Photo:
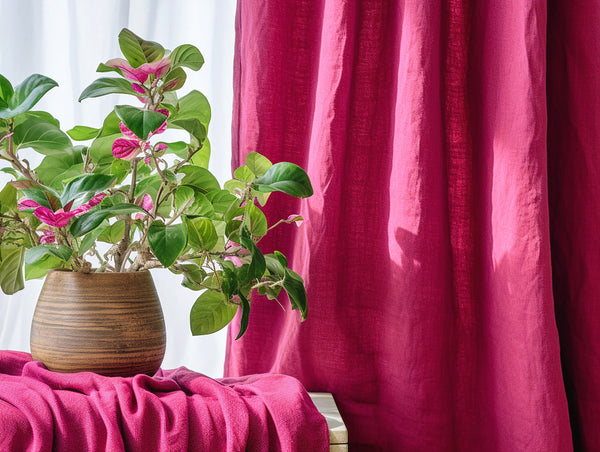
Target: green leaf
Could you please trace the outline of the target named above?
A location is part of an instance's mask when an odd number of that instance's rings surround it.
[[[12,96],[14,92],[12,85],[5,77],[0,74],[0,100],[1,98],[4,102],[4,106],[8,106],[8,102]]]
[[[201,123],[198,119],[189,118],[187,119],[174,119],[169,121],[169,125],[173,127],[173,128],[182,129],[188,132],[193,137],[198,141],[203,141],[207,136],[207,130],[206,126]]]
[[[252,182],[256,177],[254,173],[245,165],[238,167],[234,172],[234,178],[240,181],[245,182]]]
[[[218,181],[212,173],[208,169],[191,165],[186,165],[179,169],[179,172],[185,174],[184,178],[180,181],[182,185],[188,185],[196,188],[204,193],[220,190],[220,186]]]
[[[30,117],[25,121],[17,125],[14,130],[13,141],[17,146],[17,149],[32,148],[38,152],[45,155],[58,154],[64,154],[72,145],[69,137],[54,124],[35,117]]]
[[[112,163],[110,169],[110,174],[114,175],[117,179],[117,184],[120,184],[126,178],[129,173],[131,168],[129,163],[131,162],[120,159],[115,159]]]
[[[62,190],[62,181],[75,176],[82,174],[83,161],[80,149],[68,150],[62,154],[49,155],[44,158],[40,164],[35,170],[41,182],[54,188]]]
[[[44,277],[50,269],[63,268],[64,266],[64,261],[52,255],[48,254],[36,261],[30,264],[26,263],[24,267],[25,271],[25,280],[30,280]]]
[[[110,94],[124,94],[137,96],[138,95],[132,88],[130,81],[120,78],[99,78],[93,82],[87,87],[84,90],[81,94],[78,100],[80,102],[85,99],[90,98],[94,98]]]
[[[186,210],[185,214],[189,217],[202,217],[213,218],[215,213],[214,207],[207,197],[199,191],[195,191],[194,196],[194,201],[190,207]]]
[[[167,118],[164,114],[152,111],[143,110],[133,107],[125,105],[119,105],[115,107],[115,111],[119,117],[123,122],[135,135],[141,139],[147,139],[150,133],[154,132],[164,123]]]
[[[147,212],[140,207],[133,204],[124,203],[105,208],[97,208],[77,218],[71,225],[70,232],[74,237],[78,237],[88,233],[97,227],[106,219],[113,216],[122,215],[127,215],[138,212],[145,213]]]
[[[119,127],[120,120],[116,113],[112,110],[107,116],[104,121],[100,132],[90,146],[88,151],[93,161],[97,163],[107,160],[109,167],[114,159],[112,152],[112,145],[115,139],[122,137],[122,134]]]
[[[125,220],[120,220],[102,230],[101,234],[98,235],[97,240],[107,243],[116,243],[124,237],[125,229]]]
[[[24,288],[23,263],[24,265],[25,248],[19,247],[8,251],[3,256],[2,262],[0,262],[0,287],[5,294],[11,295]]]
[[[123,54],[128,61],[135,69],[144,63],[158,61],[164,56],[165,50],[161,45],[155,42],[145,40],[126,28],[123,28],[119,34],[118,39],[120,48]]]
[[[229,324],[237,312],[238,306],[229,302],[223,293],[211,290],[207,290],[199,296],[192,307],[190,314],[190,324],[192,335],[204,335],[214,333]]]
[[[260,279],[264,274],[266,270],[266,263],[264,255],[262,253],[251,238],[248,231],[245,229],[243,229],[240,239],[243,246],[250,251],[252,258],[251,262],[248,269],[248,280]]]
[[[210,105],[206,97],[198,91],[194,90],[179,100],[179,110],[169,118],[169,124],[173,126],[187,131],[200,142],[203,142],[207,135],[208,125],[210,121],[211,115]]]
[[[205,250],[209,251],[217,244],[218,238],[215,227],[212,221],[206,218],[197,218],[195,219],[187,219],[188,233],[188,239],[191,247],[196,250]]]
[[[156,257],[164,267],[170,267],[177,259],[184,250],[187,244],[187,229],[185,223],[178,224],[174,224],[166,226],[161,220],[155,220],[150,226],[148,230],[148,240],[151,249]]]
[[[185,44],[177,47],[173,50],[169,56],[171,63],[171,67],[185,66],[195,71],[199,70],[204,63],[204,59],[200,51],[194,46],[189,44]]]
[[[65,187],[59,199],[63,206],[69,202],[74,200],[73,207],[76,207],[85,202],[92,196],[103,191],[112,185],[113,185],[116,179],[114,176],[101,174],[86,174],[78,177],[70,181]]]
[[[285,275],[283,284],[284,288],[288,294],[292,308],[293,309],[300,309],[302,320],[306,319],[307,313],[307,298],[303,279],[299,275],[289,268],[285,268]]]
[[[244,224],[248,229],[252,235],[257,236],[264,236],[267,232],[267,221],[266,217],[260,208],[255,205],[250,199],[246,204],[244,218],[243,217]]]
[[[110,66],[105,65],[104,63],[100,63],[97,68],[96,71],[101,73],[114,72],[122,76],[122,70],[116,67]]]
[[[264,192],[280,191],[292,196],[304,198],[311,196],[313,192],[312,186],[309,178],[305,171],[300,167],[292,163],[286,162],[281,162],[275,164],[268,169],[264,176],[259,178],[254,181],[254,187],[257,191]]]
[[[97,136],[101,129],[85,126],[79,125],[74,127],[66,132],[73,140],[80,141],[84,141],[88,140],[93,139]]]
[[[188,154],[188,144],[182,141],[176,141],[178,142],[163,143],[168,146],[164,153],[170,153],[174,154],[178,157],[185,159]]]
[[[179,89],[184,85],[187,77],[185,71],[179,67],[169,70],[164,78],[162,90],[167,91],[171,91]]]
[[[182,212],[188,208],[194,203],[195,199],[194,195],[194,191],[192,188],[185,186],[181,186],[176,189],[174,201],[175,203],[175,207],[178,212]]]
[[[0,213],[4,214],[10,211],[17,211],[17,191],[11,184],[6,184],[4,188],[0,192]]]
[[[40,74],[33,74],[27,78],[19,85],[14,90],[14,92],[8,101],[8,108],[0,109],[0,118],[6,119],[14,117],[31,109],[49,90],[59,85],[53,80]],[[1,90],[8,89],[8,86],[4,83]]]
[[[236,340],[240,339],[246,331],[248,324],[250,309],[250,304],[246,297],[243,294],[239,293],[239,297],[241,301],[242,310],[242,314],[240,324],[240,329],[238,334]]]
[[[207,137],[202,141],[202,145],[200,150],[194,153],[190,161],[193,164],[200,167],[207,168],[210,160],[211,152],[211,146],[208,137]]]
[[[220,213],[225,213],[234,202],[238,200],[238,198],[230,193],[226,190],[216,190],[210,192],[206,194],[206,198],[211,202],[214,208],[215,212]]]
[[[0,172],[3,172],[11,175],[17,178],[19,177],[17,173],[13,168],[7,167],[5,168],[0,168]]]
[[[261,177],[265,175],[269,168],[273,165],[271,161],[257,152],[250,152],[246,157],[246,165],[252,172],[256,177]]]
[[[97,239],[103,232],[105,230],[104,227],[98,227],[87,234],[82,240],[79,246],[79,253],[82,254],[88,251],[95,243]],[[106,222],[108,228],[108,222]]]
[[[32,264],[40,259],[45,256],[50,255],[54,256],[62,261],[67,262],[71,257],[72,253],[72,249],[66,246],[62,245],[57,245],[45,244],[33,247],[27,250],[25,254],[25,264]]]
[[[39,188],[29,188],[27,189],[22,189],[21,191],[25,196],[26,198],[35,202],[44,207],[46,207],[54,211],[62,206],[59,200],[55,200],[57,201],[54,207],[50,201],[51,196],[45,191]]]
[[[58,128],[60,128],[60,123],[58,119],[57,119],[49,113],[42,111],[29,111],[20,115],[14,119],[14,123],[15,127],[28,119],[34,118],[35,119],[39,119],[52,124]]]

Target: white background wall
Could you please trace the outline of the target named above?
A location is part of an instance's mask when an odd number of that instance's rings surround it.
[[[196,45],[203,54],[206,62],[199,72],[188,71],[188,80],[181,93],[194,89],[204,92],[212,105],[212,118],[209,134],[212,151],[210,168],[221,182],[230,178],[233,46],[234,36],[235,0],[0,0],[3,33],[0,42],[0,73],[16,85],[33,72],[52,77],[60,86],[50,91],[35,108],[49,111],[61,121],[61,129],[66,130],[77,124],[99,127],[103,119],[116,103],[131,103],[131,98],[120,98],[114,95],[77,102],[80,93],[90,83],[101,75],[95,72],[98,63],[121,56],[116,36],[124,26],[146,39],[156,41],[170,49],[185,43]],[[154,270],[153,276],[163,307],[167,329],[167,349],[162,368],[186,367],[213,377],[221,377],[225,350],[225,330],[209,336],[193,337],[189,330],[189,310],[198,294],[180,287],[180,279],[165,270]],[[29,330],[36,299],[43,280],[28,281],[25,290],[9,297],[0,292],[0,349],[29,351]],[[0,188],[9,179],[0,172]]]

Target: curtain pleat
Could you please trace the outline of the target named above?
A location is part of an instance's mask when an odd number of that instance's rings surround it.
[[[578,29],[587,9],[577,4],[575,16],[551,8],[549,45],[545,44],[548,6],[545,1],[502,2],[455,0],[440,2],[335,0],[276,2],[238,1],[234,81],[233,160],[236,167],[250,151],[259,151],[274,161],[289,160],[307,168],[316,194],[301,202],[275,194],[266,209],[269,221],[298,212],[306,219],[301,228],[283,226],[264,242],[265,253],[276,247],[287,255],[292,267],[305,278],[309,304],[309,319],[300,324],[298,315],[265,299],[253,298],[249,329],[243,338],[235,342],[236,328],[230,330],[225,372],[229,375],[275,371],[298,377],[309,390],[333,392],[348,428],[352,450],[411,451],[568,451],[573,449],[552,290],[554,280],[561,333],[563,362],[568,364],[567,394],[577,394],[570,408],[590,421],[575,423],[586,438],[594,436],[592,411],[600,405],[588,394],[594,377],[581,369],[592,362],[595,321],[584,316],[597,310],[593,257],[599,257],[593,240],[587,249],[597,213],[593,212],[580,225],[581,212],[592,207],[597,143],[590,119],[569,116],[575,111],[584,115],[586,102],[599,96],[584,81],[596,81],[598,18],[587,15],[583,34]],[[588,139],[583,161],[573,162],[571,143]],[[549,108],[549,130],[546,100],[547,50],[558,56],[549,58]],[[585,338],[572,329],[574,320],[584,323]],[[587,36],[586,55],[573,49]],[[575,232],[584,258],[571,246]]]

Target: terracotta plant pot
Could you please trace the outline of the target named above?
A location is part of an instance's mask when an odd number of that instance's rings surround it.
[[[30,339],[32,358],[40,361],[50,370],[60,372],[71,372],[90,371],[109,376],[130,376],[138,374],[154,374],[162,364],[166,343],[165,325],[161,307],[150,272],[114,273],[84,273],[54,270],[48,273],[40,294],[33,317]]]

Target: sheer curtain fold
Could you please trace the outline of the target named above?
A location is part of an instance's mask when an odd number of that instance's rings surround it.
[[[554,313],[548,203],[548,172],[546,102],[546,1],[478,2],[455,0],[436,2],[323,0],[278,4],[253,1],[237,2],[233,160],[236,165],[252,150],[263,152],[273,161],[290,160],[308,167],[315,195],[297,205],[279,196],[268,209],[269,218],[280,217],[297,208],[306,220],[301,228],[280,229],[275,238],[293,266],[306,279],[310,318],[300,325],[296,312],[285,312],[266,300],[254,300],[247,335],[235,342],[235,327],[230,331],[226,369],[228,375],[271,371],[295,375],[311,390],[333,391],[348,426],[352,450],[459,450],[464,451],[571,450],[573,446],[559,352],[559,339]]]
[[[40,1],[26,0],[20,1],[0,0],[4,33],[0,46],[0,72],[15,85],[32,73],[45,74],[60,84],[48,93],[35,108],[50,111],[59,119],[65,131],[78,124],[97,127],[117,103],[130,103],[132,98],[111,96],[76,102],[85,87],[101,75],[95,72],[99,62],[120,55],[117,37],[122,27],[127,27],[144,38],[159,42],[171,50],[177,45],[189,43],[198,47],[205,58],[205,66],[198,72],[189,71],[182,95],[193,89],[203,92],[211,102],[212,116],[209,134],[212,152],[210,167],[221,183],[230,178],[230,151],[232,91],[231,87],[233,54],[235,4],[233,0],[224,1],[204,0],[200,2],[189,0],[156,1],[124,0],[108,0],[100,2],[79,2],[72,0]],[[185,366],[213,377],[222,376],[225,347],[225,331],[206,337],[192,337],[189,328],[189,310],[198,295],[180,286],[180,280],[166,270],[152,272],[161,299],[167,327],[168,344],[163,368]],[[25,290],[12,296],[0,295],[0,348],[29,351],[29,330],[35,304],[42,280],[29,281]],[[1,186],[9,177],[0,172]]]

